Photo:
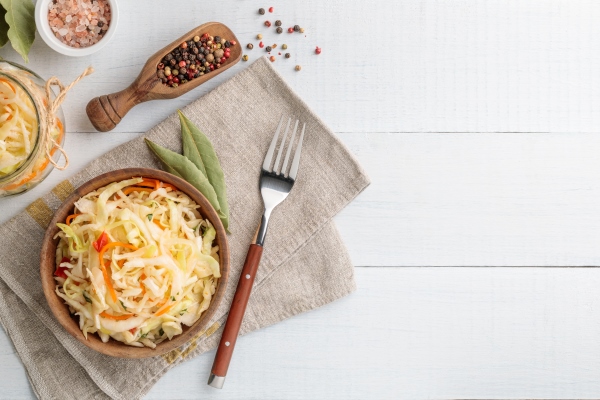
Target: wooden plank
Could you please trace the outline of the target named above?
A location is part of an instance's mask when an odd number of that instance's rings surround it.
[[[317,113],[337,132],[412,132],[417,131],[472,132],[537,131],[566,132],[598,131],[600,114],[595,111],[600,103],[600,56],[597,50],[600,45],[600,3],[592,0],[565,1],[507,0],[464,0],[449,2],[441,0],[367,1],[274,1],[275,14],[257,15],[258,3],[181,1],[177,4],[185,13],[156,12],[165,4],[159,0],[146,0],[143,7],[132,1],[119,3],[123,21],[111,44],[92,57],[70,58],[54,53],[39,39],[33,44],[29,67],[47,77],[54,73],[66,81],[75,77],[90,63],[98,71],[79,85],[65,103],[70,131],[88,131],[92,129],[84,113],[84,106],[92,97],[123,89],[134,79],[149,55],[201,22],[220,21],[230,26],[244,44],[254,42],[256,33],[264,33],[265,43],[288,43],[292,59],[279,59],[274,65]],[[241,64],[196,91],[173,101],[147,103],[133,110],[122,123],[121,132],[145,131],[170,114],[243,69],[248,64]],[[285,27],[298,23],[306,28],[306,35],[275,34],[273,26],[268,32],[262,24],[266,18],[283,20]],[[20,59],[12,49],[5,47],[0,52],[3,57],[16,61]],[[253,60],[266,53],[256,46],[249,54]],[[313,51],[318,44],[324,52],[317,57]],[[302,64],[302,73],[292,70],[295,64]]]
[[[600,388],[599,367],[600,305],[600,269],[489,268],[356,268],[358,291],[346,298],[317,310],[291,319],[240,338],[224,390],[217,392],[205,384],[215,352],[210,352],[171,371],[152,389],[147,399],[177,398],[182,399],[214,398],[295,399],[318,398],[336,399],[497,398],[597,398]],[[11,399],[32,398],[22,367],[1,333],[0,341],[0,373],[3,378],[1,398]]]

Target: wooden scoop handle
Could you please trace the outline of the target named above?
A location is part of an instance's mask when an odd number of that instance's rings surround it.
[[[105,132],[112,130],[131,109],[140,102],[135,96],[136,90],[130,87],[118,92],[93,98],[88,104],[86,108],[86,112],[92,124],[98,131]]]

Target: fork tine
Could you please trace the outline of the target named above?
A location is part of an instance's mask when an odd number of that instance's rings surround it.
[[[262,168],[267,171],[271,171],[270,166],[275,148],[277,143],[278,138],[280,131],[284,118],[284,116],[282,115],[278,126],[275,134],[270,145],[267,153],[264,160]]]
[[[298,144],[296,150],[292,163],[289,176],[289,177],[295,181],[298,170],[300,159],[302,147],[306,124],[304,123]]]
[[[287,126],[284,135],[280,144],[279,150],[273,167],[273,171],[277,174],[279,173],[279,167],[283,150],[285,146],[286,141],[290,126],[291,120],[291,116],[288,120]]]
[[[296,120],[294,128],[288,147],[284,161],[283,168],[282,166],[281,172],[284,173],[287,169],[289,159],[294,142],[295,137],[296,135],[299,122],[299,120]]]

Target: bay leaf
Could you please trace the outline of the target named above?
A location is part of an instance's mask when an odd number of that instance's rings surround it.
[[[226,230],[228,230],[229,220],[229,211],[224,174],[215,151],[210,140],[195,126],[193,122],[186,117],[180,110],[178,110],[181,126],[184,148],[184,155],[193,161],[199,158],[205,169],[207,179],[213,187],[221,207],[220,211],[222,215],[221,219]]]
[[[207,199],[219,214],[221,208],[217,196],[212,186],[204,174],[186,157],[163,147],[147,139],[144,140],[150,149],[162,163],[166,171],[185,180],[201,192]]]
[[[30,0],[0,0],[0,4],[6,11],[5,20],[9,27],[7,34],[12,46],[23,58],[28,63],[28,54],[35,37],[35,32],[36,28],[34,14],[34,3]]]
[[[9,27],[7,22],[5,18],[6,14],[6,10],[2,7],[0,7],[0,48],[4,46],[8,41],[8,37],[7,35]]]

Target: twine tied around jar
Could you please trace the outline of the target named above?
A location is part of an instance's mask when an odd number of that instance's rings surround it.
[[[59,92],[49,106],[46,112],[46,121],[47,127],[46,131],[47,135],[46,146],[46,155],[50,163],[56,168],[60,170],[63,170],[67,168],[69,164],[69,159],[65,150],[52,135],[52,128],[55,121],[55,114],[65,98],[67,93],[82,79],[95,71],[90,65],[83,73],[67,86],[65,87],[59,79],[54,76],[47,80],[45,88],[46,96],[49,102],[53,93],[52,86],[56,86],[59,88]],[[53,159],[51,150],[55,148],[62,154],[65,159],[65,162],[63,166],[58,165]]]

